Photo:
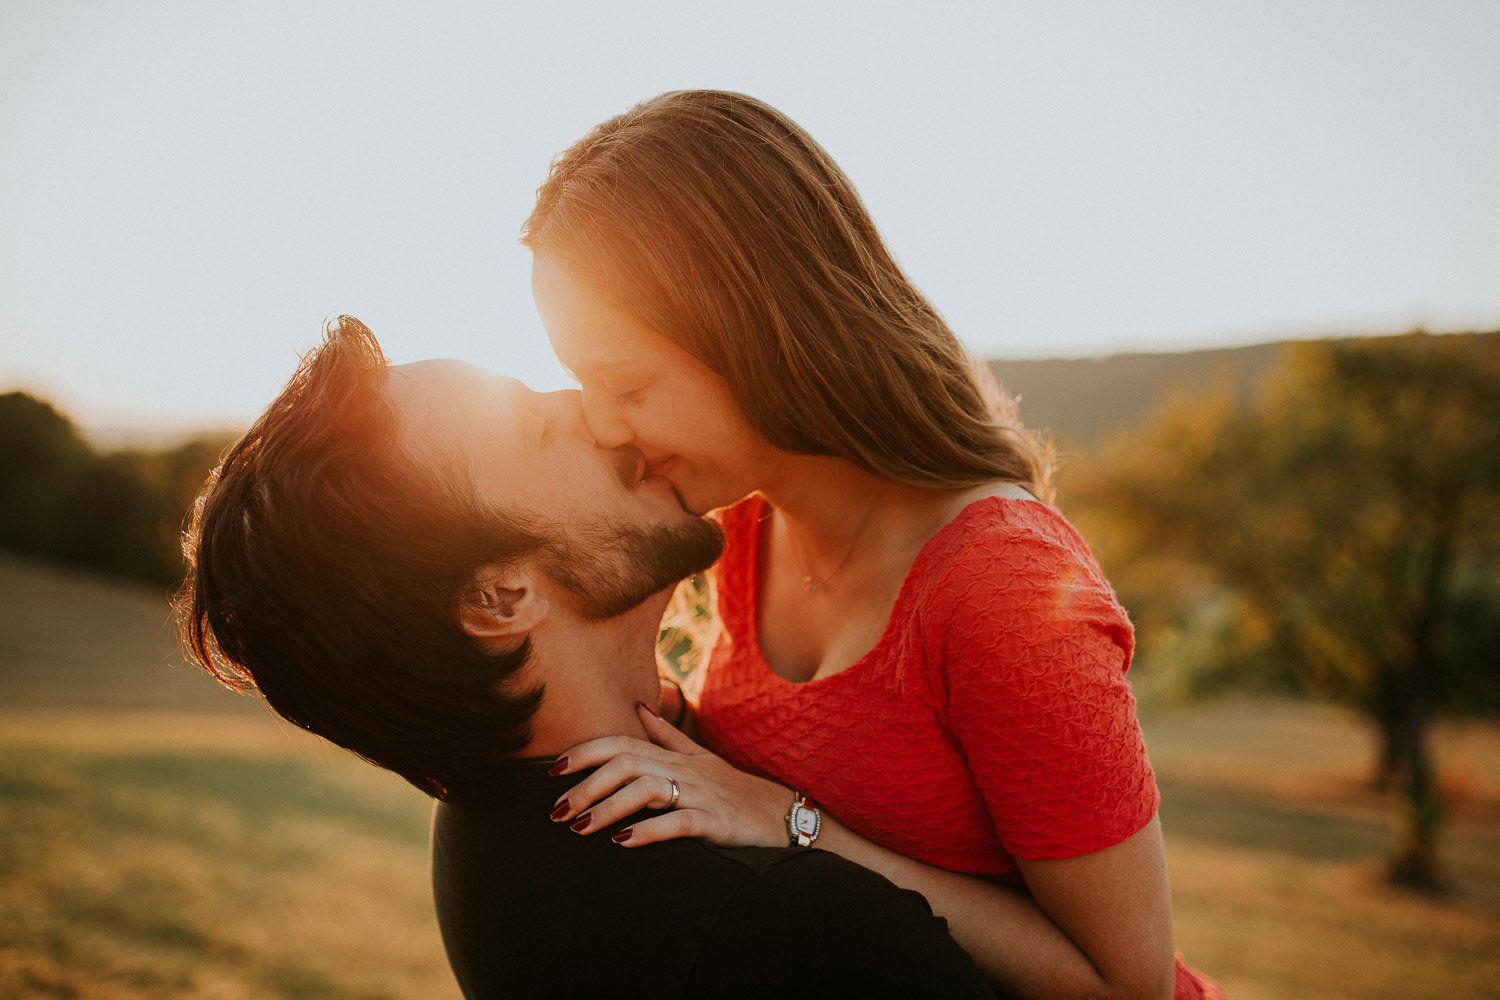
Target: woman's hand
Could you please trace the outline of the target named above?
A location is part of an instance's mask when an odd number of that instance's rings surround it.
[[[599,768],[558,800],[551,816],[555,822],[567,822],[579,834],[593,833],[645,808],[665,809],[672,799],[672,780],[678,784],[678,800],[669,812],[639,822],[613,836],[616,842],[631,847],[682,837],[698,837],[720,846],[787,846],[788,836],[784,818],[795,793],[783,785],[740,771],[700,746],[641,704],[636,708],[651,742],[620,736],[589,740],[562,753],[552,771],[563,775],[595,766]]]

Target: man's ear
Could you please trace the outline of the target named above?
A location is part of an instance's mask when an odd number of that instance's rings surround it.
[[[549,610],[549,603],[534,585],[533,572],[525,567],[488,564],[476,570],[456,603],[455,614],[460,628],[468,635],[486,644],[492,643],[507,648],[517,645],[545,618]]]

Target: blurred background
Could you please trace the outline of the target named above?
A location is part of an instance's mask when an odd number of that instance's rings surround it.
[[[0,997],[454,997],[425,882],[427,802],[403,782],[278,725],[265,710],[181,666],[166,617],[183,513],[222,448],[270,401],[330,315],[358,315],[397,360],[461,356],[550,388],[565,386],[529,301],[529,256],[515,240],[551,158],[598,121],[669,88],[734,88],[770,101],[804,125],[849,172],[902,264],[1060,451],[1060,503],[1098,551],[1141,634],[1133,678],[1160,783],[1180,949],[1238,998],[1494,996],[1500,961],[1500,332],[1500,14],[1492,2],[1096,3],[433,4],[8,2],[0,6]]]

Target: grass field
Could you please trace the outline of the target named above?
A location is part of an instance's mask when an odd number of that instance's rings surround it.
[[[0,998],[328,998],[338,1000],[458,997],[438,936],[426,874],[430,801],[402,781],[275,720],[254,699],[233,695],[195,672],[177,666],[161,593],[13,560],[0,560]]]
[[[188,671],[173,668],[161,596],[23,562],[0,560],[0,998],[456,998],[442,952],[427,884],[427,800],[402,782],[273,721],[254,701],[229,695]],[[1220,979],[1233,1000],[1500,997],[1500,731],[1488,726],[1444,729],[1438,747],[1455,810],[1444,845],[1452,893],[1436,900],[1393,891],[1380,882],[1380,858],[1389,832],[1385,802],[1361,783],[1371,753],[1363,729],[1343,712],[1306,704],[1246,701],[1143,717],[1161,785],[1179,945],[1192,962]]]

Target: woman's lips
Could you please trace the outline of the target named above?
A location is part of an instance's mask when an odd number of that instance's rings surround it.
[[[676,455],[652,459],[647,459],[645,467],[645,476],[666,476],[668,471],[675,462]]]
[[[632,448],[624,447],[612,450],[610,459],[622,484],[628,488],[632,488],[643,483],[648,476],[646,460],[638,451]]]

